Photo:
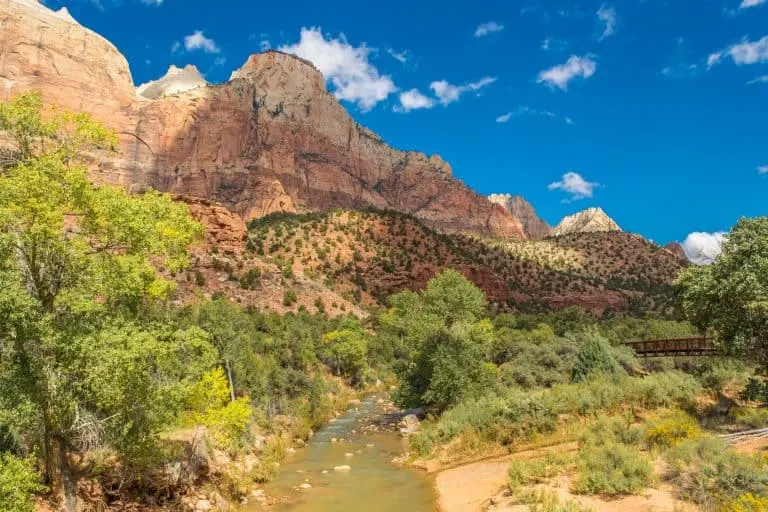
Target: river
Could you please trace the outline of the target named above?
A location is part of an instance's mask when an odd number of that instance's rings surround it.
[[[264,488],[267,496],[283,499],[269,509],[280,512],[327,512],[364,510],[369,512],[436,511],[436,507],[432,483],[424,472],[392,463],[392,459],[402,454],[407,448],[407,444],[398,433],[386,428],[371,429],[371,423],[387,417],[383,395],[371,395],[349,409],[337,419],[318,430],[307,445],[283,461],[278,476]],[[255,504],[245,508],[250,512],[262,511],[261,506]],[[336,471],[334,467],[349,465],[349,471]],[[310,484],[310,488],[301,488],[301,484]]]

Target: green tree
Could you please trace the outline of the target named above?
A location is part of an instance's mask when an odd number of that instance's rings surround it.
[[[726,352],[746,356],[765,365],[768,361],[768,216],[750,219],[744,218],[738,221],[723,244],[722,253],[711,266],[690,267],[683,272],[675,283],[680,293],[684,313],[697,328],[710,330]]]
[[[35,507],[30,497],[31,493],[44,490],[39,481],[39,476],[34,467],[34,461],[30,459],[24,459],[16,457],[8,453],[0,453],[0,509],[6,512],[33,512]]]
[[[381,317],[384,335],[398,345],[402,360],[396,369],[400,378],[400,385],[395,397],[399,404],[405,406],[426,405],[442,410],[456,403],[462,398],[478,393],[491,384],[493,375],[487,363],[493,328],[489,320],[485,319],[486,301],[483,292],[457,272],[449,269],[432,279],[424,290],[418,293],[407,291],[391,297],[392,308]]]
[[[93,185],[87,178],[82,154],[112,149],[117,137],[86,115],[55,111],[42,115],[43,105],[38,94],[21,94],[9,103],[0,104],[0,131],[14,142],[2,155],[0,189],[0,409],[26,411],[34,420],[35,432],[25,432],[28,439],[38,439],[48,484],[67,510],[76,510],[76,472],[70,463],[70,453],[105,440],[118,449],[131,449],[147,441],[173,413],[173,399],[180,397],[182,382],[195,380],[212,361],[213,352],[205,334],[198,329],[181,332],[163,326],[137,327],[135,320],[145,303],[167,297],[174,287],[154,270],[158,264],[174,272],[188,264],[187,246],[201,235],[201,227],[190,218],[186,207],[155,191],[131,197],[123,189]]]
[[[368,350],[367,341],[364,333],[361,329],[347,328],[328,332],[323,338],[330,352],[331,367],[338,373],[351,380],[353,384],[359,383],[363,373],[367,366],[367,358]]]

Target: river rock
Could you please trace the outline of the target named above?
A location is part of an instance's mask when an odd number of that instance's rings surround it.
[[[351,471],[351,467],[348,465],[340,465],[334,467],[334,471],[339,472],[347,472]]]
[[[300,490],[301,489],[307,490],[312,488],[312,485],[306,482],[303,483],[299,485]]]
[[[198,512],[208,512],[212,510],[213,506],[213,505],[210,500],[204,499],[203,500],[199,500],[195,505],[195,511]]]
[[[401,435],[406,436],[406,437],[412,435],[417,432],[420,428],[420,422],[417,416],[413,414],[407,414],[402,420],[400,424],[401,426],[400,431]]]
[[[346,454],[345,452],[345,457],[348,457],[349,458],[354,456],[354,454],[352,453],[347,452]]]

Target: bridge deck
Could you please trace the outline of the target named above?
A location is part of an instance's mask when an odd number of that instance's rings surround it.
[[[690,338],[667,339],[632,341],[623,343],[632,348],[639,357],[687,356],[717,355],[718,351],[711,339],[704,337],[692,337]]]

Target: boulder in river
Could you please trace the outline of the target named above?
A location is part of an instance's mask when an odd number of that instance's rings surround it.
[[[417,432],[420,428],[420,422],[417,416],[413,414],[409,414],[404,416],[400,423],[400,434],[406,437],[412,435]]]
[[[347,472],[351,471],[351,467],[348,465],[340,465],[334,467],[334,471],[339,472]]]

